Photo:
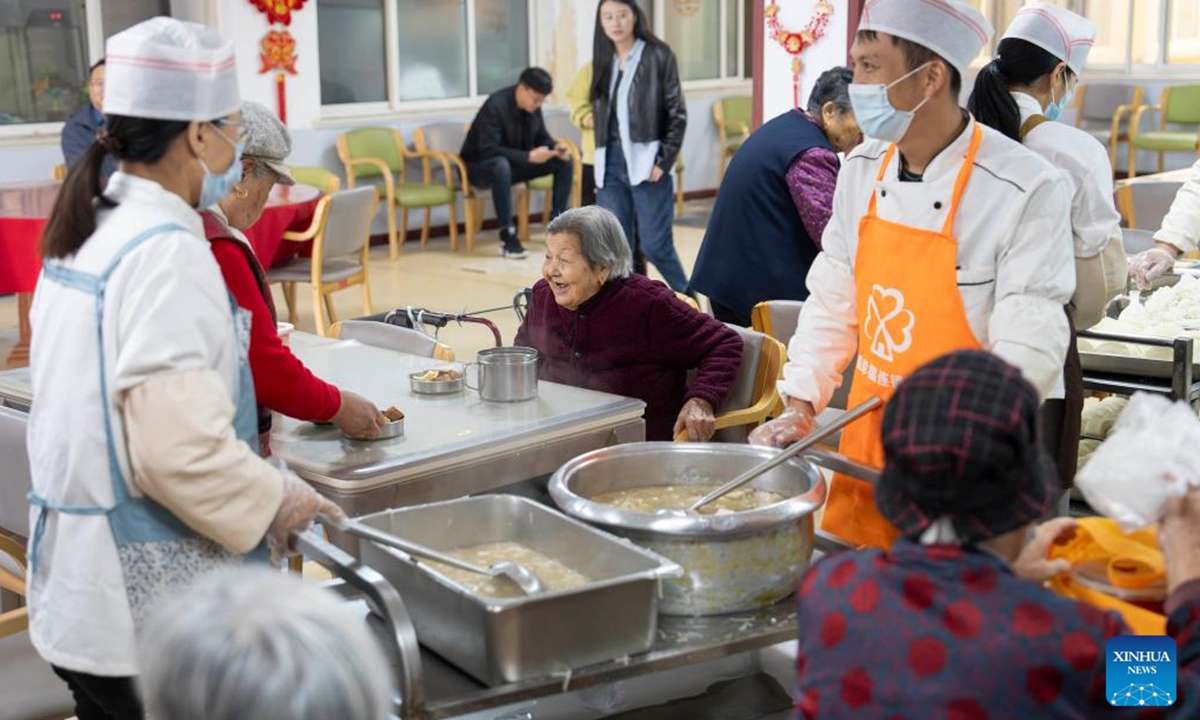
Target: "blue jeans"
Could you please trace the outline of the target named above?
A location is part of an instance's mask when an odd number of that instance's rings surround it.
[[[495,207],[497,220],[501,228],[513,227],[512,185],[550,174],[554,175],[551,215],[556,217],[567,209],[573,178],[573,165],[571,161],[555,158],[543,163],[514,162],[503,156],[495,156],[486,160],[468,164],[468,172],[472,186],[491,190]]]
[[[607,145],[604,186],[597,191],[597,204],[613,212],[620,222],[632,250],[636,230],[643,252],[659,271],[672,289],[680,293],[687,289],[688,281],[673,242],[674,193],[672,176],[668,172],[656,183],[646,181],[636,186],[631,186],[623,153],[620,144]]]

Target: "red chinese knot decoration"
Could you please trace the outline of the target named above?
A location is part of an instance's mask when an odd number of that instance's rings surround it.
[[[250,0],[251,5],[267,16],[268,23],[273,24],[277,23],[285,25],[290,25],[292,13],[301,9],[307,0]]]
[[[799,83],[802,67],[800,56],[806,49],[824,36],[833,8],[828,0],[817,0],[815,12],[803,29],[793,30],[783,26],[778,17],[779,9],[778,0],[771,0],[764,12],[770,36],[788,53],[793,56],[792,63],[793,85],[793,106],[799,108]]]
[[[297,71],[295,66],[297,59],[295,52],[296,42],[288,30],[272,30],[267,31],[260,44],[260,57],[261,65],[259,73],[264,74],[275,70],[278,115],[281,121],[286,124],[286,100],[285,73],[295,75]]]

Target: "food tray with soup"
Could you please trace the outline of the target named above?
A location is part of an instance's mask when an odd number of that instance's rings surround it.
[[[587,453],[567,463],[550,478],[551,498],[568,514],[626,538],[683,566],[684,576],[665,580],[661,609],[665,614],[697,616],[739,612],[769,605],[793,594],[810,562],[815,542],[813,513],[825,502],[826,482],[813,464],[802,458],[793,458],[696,513],[680,512],[712,490],[775,454],[777,450],[747,445],[655,442],[619,445]]]
[[[421,643],[480,681],[493,685],[553,674],[648,650],[655,639],[661,578],[681,573],[677,564],[525,498],[503,495],[486,495],[380,512],[359,518],[361,522],[394,535],[484,566],[503,560],[517,561],[538,575],[546,590],[528,597],[505,579],[494,579],[409,556],[402,552],[365,541],[359,543],[360,560],[382,573],[402,595]]]

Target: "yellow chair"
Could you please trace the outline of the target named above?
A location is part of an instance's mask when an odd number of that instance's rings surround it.
[[[728,159],[733,156],[741,145],[750,136],[752,120],[752,96],[738,96],[719,98],[712,106],[713,117],[718,130],[720,159],[719,174],[719,181],[723,179]]]
[[[374,187],[362,187],[343,191],[322,197],[317,206],[312,225],[304,232],[287,232],[282,236],[285,240],[301,242],[313,241],[312,258],[298,258],[267,272],[267,283],[282,283],[290,323],[296,324],[296,283],[311,282],[315,326],[318,335],[325,336],[326,330],[322,302],[331,323],[337,322],[331,298],[332,293],[356,285],[362,285],[364,315],[372,312],[368,271],[371,224],[377,209],[379,199]]]
[[[1143,86],[1123,83],[1081,83],[1077,88],[1074,102],[1075,126],[1096,137],[1109,151],[1110,164],[1115,170],[1119,144],[1129,142],[1129,127],[1126,116],[1131,116],[1135,109],[1143,104],[1144,90]]]
[[[675,217],[682,216],[684,208],[684,162],[681,152],[677,157],[674,169],[676,178],[675,185]]]
[[[763,333],[730,325],[743,339],[743,358],[733,387],[716,415],[716,434],[712,440],[719,442],[745,443],[751,429],[765,421],[780,403],[780,396],[776,387],[786,356],[786,349],[782,343]],[[687,441],[686,432],[682,432],[674,438],[678,442]]]
[[[420,242],[425,245],[429,238],[432,208],[444,205],[448,207],[451,249],[457,249],[457,216],[455,208],[455,191],[452,185],[449,160],[441,153],[408,150],[399,132],[391,128],[367,127],[344,133],[337,138],[337,152],[345,168],[348,188],[355,188],[359,179],[382,178],[384,184],[376,189],[388,206],[387,218],[391,260],[397,259],[399,247],[394,208],[400,208],[402,230],[407,233],[408,209],[425,209]],[[406,163],[415,160],[422,161],[423,178],[421,183],[408,181]],[[430,166],[427,161],[435,161],[442,165],[444,184],[432,183]]]
[[[1130,157],[1128,178],[1136,178],[1136,154],[1138,150],[1158,152],[1158,172],[1164,172],[1164,153],[1169,152],[1189,152],[1200,154],[1200,133],[1195,130],[1189,131],[1167,130],[1168,125],[1183,125],[1200,126],[1200,85],[1183,85],[1163,88],[1158,105],[1140,105],[1134,113],[1130,123]],[[1159,130],[1144,132],[1139,129],[1143,114],[1151,111],[1160,113]]]
[[[751,319],[753,329],[775,338],[786,346],[795,334],[799,318],[804,302],[793,300],[774,300],[757,303],[752,310]],[[854,372],[855,361],[853,358],[844,371],[842,384],[834,393],[827,407],[834,410],[842,410],[848,407],[848,395]],[[782,403],[774,414],[782,411]]]
[[[332,194],[341,190],[341,182],[339,177],[334,173],[323,167],[309,166],[293,166],[289,168],[293,177],[297,183],[315,187],[319,189],[326,194]]]
[[[65,180],[68,173],[68,169],[66,165],[61,163],[53,167],[51,176],[53,180],[60,181]]]
[[[693,309],[699,311],[700,309],[698,302],[692,297],[684,293],[676,291],[675,294],[676,298],[687,304]]]
[[[1123,180],[1116,183],[1115,194],[1117,207],[1127,228],[1144,230],[1153,232],[1159,229],[1177,194],[1184,184],[1184,180],[1177,180],[1156,182],[1157,178],[1142,178],[1134,180]]]
[[[455,361],[455,354],[449,346],[419,331],[384,322],[369,320],[350,320],[336,323],[330,329],[329,336],[346,340],[354,340],[364,344],[414,355],[429,357],[436,360],[450,362]]]

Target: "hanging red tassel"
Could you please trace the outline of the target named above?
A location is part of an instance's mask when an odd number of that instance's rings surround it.
[[[276,74],[276,85],[277,95],[278,115],[281,122],[285,125],[287,124],[286,97],[285,75],[281,72]]]

